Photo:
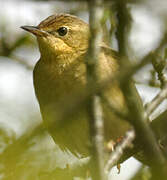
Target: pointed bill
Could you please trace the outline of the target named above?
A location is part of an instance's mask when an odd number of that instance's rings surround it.
[[[19,28],[21,28],[35,35],[36,36],[40,36],[44,37],[48,36],[49,33],[43,30],[42,30],[35,26],[22,26]]]

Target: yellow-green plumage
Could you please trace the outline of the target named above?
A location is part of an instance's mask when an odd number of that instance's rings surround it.
[[[89,29],[88,25],[77,17],[65,14],[61,14],[59,15],[54,15],[41,22],[37,28],[42,31],[47,32],[46,36],[37,35],[41,57],[34,69],[34,82],[35,92],[40,105],[43,120],[55,141],[62,149],[67,149],[76,154],[80,153],[83,157],[89,155],[89,127],[87,111],[84,105],[81,110],[74,115],[64,120],[70,122],[65,124],[60,130],[54,130],[54,126],[59,120],[59,115],[63,107],[64,103],[70,103],[68,99],[81,91],[83,94],[86,90],[86,74],[85,55],[88,49]],[[101,82],[111,75],[117,72],[119,68],[118,65],[117,60],[112,50],[103,43],[101,45],[101,50],[96,70],[98,77],[98,81]],[[127,123],[122,121],[114,115],[105,103],[102,104],[103,111],[105,140],[107,142],[112,139],[114,140],[124,134],[125,130],[130,126]],[[111,83],[108,89],[107,89],[101,93],[116,107],[123,111],[126,107],[123,96],[121,91],[116,83]],[[66,35],[60,36],[57,30],[61,27],[65,27],[69,30]],[[49,125],[52,124],[52,127]]]

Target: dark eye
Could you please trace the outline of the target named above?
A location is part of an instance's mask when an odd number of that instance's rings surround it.
[[[65,36],[67,33],[67,28],[65,27],[60,27],[57,31],[60,36]]]

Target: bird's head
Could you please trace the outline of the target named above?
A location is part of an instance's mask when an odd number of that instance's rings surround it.
[[[79,54],[86,51],[88,47],[89,31],[89,27],[87,23],[75,16],[67,14],[57,14],[55,15],[49,16],[48,18],[44,20],[37,26],[22,26],[21,28],[29,32],[30,32],[36,36],[39,44],[39,48],[41,53],[41,56],[51,54],[58,56],[62,54],[70,54],[77,53]]]

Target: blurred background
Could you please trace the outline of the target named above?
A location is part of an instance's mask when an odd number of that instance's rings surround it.
[[[88,22],[88,17],[87,4],[83,1],[62,1],[37,1],[7,0],[9,1],[0,0],[0,136],[0,179],[11,180],[15,179],[20,180],[39,179],[54,179],[53,171],[57,168],[65,168],[68,163],[74,166],[81,162],[70,153],[63,153],[55,144],[41,123],[41,118],[37,101],[34,92],[32,77],[32,71],[35,64],[40,57],[35,37],[23,31],[19,26],[26,25],[38,25],[40,21],[55,13],[68,13],[76,15]],[[132,26],[128,38],[129,53],[132,61],[136,61],[155,48],[158,44],[167,28],[167,0],[159,0],[136,1],[133,3],[128,3],[129,11],[132,16]],[[145,104],[151,100],[159,91],[158,81],[151,65],[147,65],[134,76],[137,88]],[[132,157],[121,165],[121,170],[119,174],[117,168],[113,168],[111,172],[110,180],[125,180],[132,179],[138,171],[147,171],[147,167],[141,170],[141,163]],[[165,110],[167,103],[165,100],[152,116],[152,119]],[[117,45],[113,35],[111,43],[111,48],[117,49]],[[83,162],[87,161],[86,157]]]

